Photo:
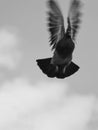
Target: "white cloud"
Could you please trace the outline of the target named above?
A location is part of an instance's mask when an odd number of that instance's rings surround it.
[[[3,28],[5,29],[0,29],[0,66],[2,67],[6,67],[8,69],[14,69],[17,65],[19,61],[20,57],[20,53],[17,48],[17,44],[19,43],[19,39],[16,34],[16,33],[8,29]]]
[[[96,103],[96,97],[91,95],[80,95],[76,94],[70,95],[68,93],[68,85],[66,84],[61,83],[57,82],[58,83],[52,82],[53,83],[47,82],[43,82],[33,85],[28,81],[28,80],[20,78],[15,79],[17,80],[9,81],[5,81],[0,87],[0,130],[66,130],[86,130],[90,127],[87,126],[93,127],[92,128],[91,130],[96,130],[94,129],[95,118],[94,114],[98,115],[98,113],[97,109],[95,109],[98,103]],[[8,29],[1,29],[0,32],[0,67],[4,67],[12,70],[16,68],[20,58],[20,53],[18,49],[19,38],[18,38],[16,33]],[[1,75],[0,79],[2,79],[3,73],[3,71]],[[96,117],[96,121],[98,120],[98,116],[97,116]]]
[[[71,130],[87,130],[90,121],[91,121],[93,113],[94,112],[98,113],[97,110],[95,112],[96,104],[96,97],[89,95],[88,96],[75,94],[71,95],[68,94],[68,86],[67,84],[55,83],[48,83],[50,82],[35,84],[37,85],[32,85],[25,79],[17,79],[10,82],[8,82],[4,83],[0,89],[0,129],[5,130],[56,130],[66,130],[64,129]]]

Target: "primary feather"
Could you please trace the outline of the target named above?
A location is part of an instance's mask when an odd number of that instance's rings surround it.
[[[48,13],[48,23],[50,34],[50,39],[51,43],[50,44],[52,47],[53,50],[55,48],[57,43],[63,38],[65,32],[64,25],[64,21],[63,16],[58,4],[53,0],[49,0],[48,3],[48,7],[49,5],[50,11]]]
[[[80,19],[82,14],[81,11],[82,4],[80,0],[73,0],[70,5],[68,16],[67,20],[68,22],[68,28],[66,32],[68,33],[69,32],[71,36],[71,37],[74,41],[76,37],[76,35],[80,26],[81,20],[82,19]]]

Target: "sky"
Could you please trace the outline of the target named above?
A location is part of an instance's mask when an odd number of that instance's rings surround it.
[[[98,54],[97,47],[98,49],[97,38],[98,31],[97,26],[98,21],[97,14],[98,10],[97,6],[98,4],[97,0],[95,1],[83,0],[84,5],[82,9],[83,13],[81,27],[77,36],[77,42],[75,50],[73,56],[73,60],[76,64],[80,66],[79,71],[75,74],[65,79],[49,78],[41,72],[36,63],[36,59],[44,58],[52,56],[51,48],[49,46],[49,33],[47,27],[47,17],[46,13],[47,11],[46,0],[40,0],[42,1],[34,0],[20,0],[15,1],[11,0],[0,0],[0,64],[0,129],[3,130],[53,130],[98,130],[98,89],[97,76],[98,78],[97,69],[98,63],[97,56]],[[65,20],[65,29],[67,26],[66,19],[69,7],[70,0],[58,0],[62,10]]]

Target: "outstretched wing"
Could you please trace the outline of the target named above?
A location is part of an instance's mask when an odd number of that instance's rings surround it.
[[[49,0],[48,3],[49,9],[50,9],[48,13],[48,25],[50,33],[50,46],[52,46],[52,49],[55,49],[55,47],[59,40],[61,40],[63,37],[65,32],[64,25],[64,21],[62,13],[56,1],[54,0]]]
[[[68,19],[67,17],[68,23],[68,27],[66,33],[68,33],[71,37],[74,41],[76,37],[76,35],[80,26],[81,20],[81,14],[82,16],[81,10],[82,4],[80,0],[72,0],[69,10]]]

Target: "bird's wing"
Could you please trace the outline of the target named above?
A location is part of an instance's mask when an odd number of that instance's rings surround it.
[[[81,10],[82,4],[80,0],[72,0],[71,4],[70,5],[68,16],[67,20],[68,24],[68,27],[66,33],[68,33],[71,37],[74,41],[76,37],[76,35],[80,26],[81,20],[81,14],[82,16]]]
[[[54,0],[49,0],[48,3],[49,8],[50,10],[48,12],[48,25],[50,33],[50,46],[52,46],[52,49],[55,49],[56,45],[59,41],[60,40],[63,38],[65,32],[64,25],[64,21],[62,13],[59,7],[57,2]]]

